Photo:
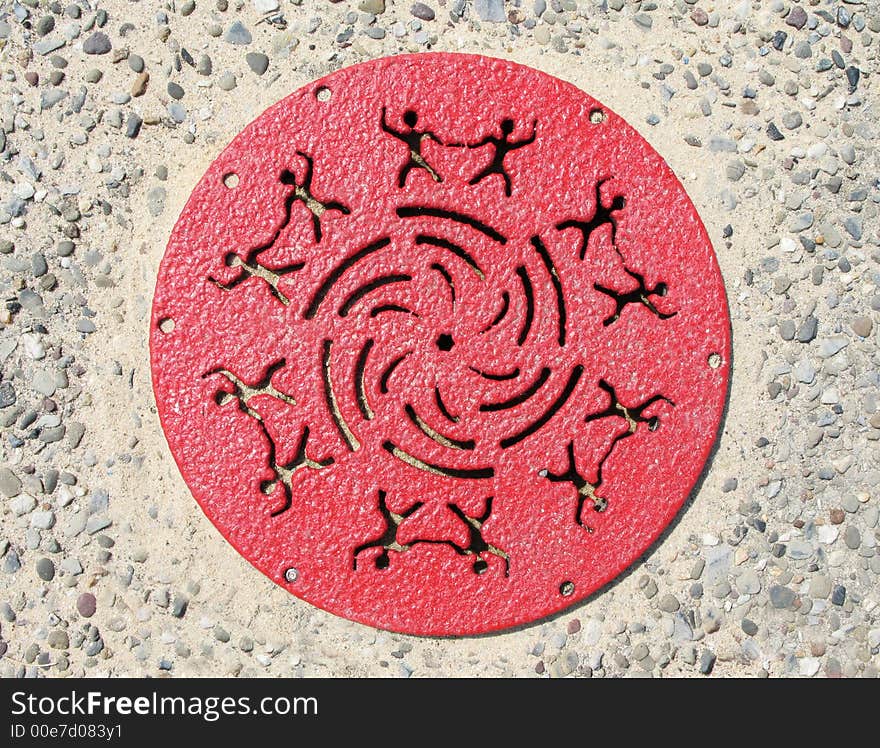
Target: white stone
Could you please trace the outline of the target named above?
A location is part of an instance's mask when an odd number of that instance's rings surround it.
[[[34,360],[40,360],[45,357],[45,348],[37,336],[29,333],[25,333],[20,336],[20,340],[27,355]]]
[[[830,387],[823,390],[821,397],[821,402],[824,404],[835,404],[839,402],[839,396],[838,391],[836,387]]]
[[[9,507],[15,516],[22,516],[33,510],[37,504],[36,500],[28,494],[22,493],[9,501]]]
[[[829,525],[822,525],[816,528],[817,536],[820,542],[827,545],[833,544],[839,536],[839,531],[835,526]]]

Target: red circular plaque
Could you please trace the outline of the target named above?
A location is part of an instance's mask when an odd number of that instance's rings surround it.
[[[417,634],[474,634],[531,621],[564,608],[608,583],[649,547],[682,506],[704,466],[718,430],[727,391],[731,342],[725,291],[710,241],[690,199],[662,158],[621,118],[570,84],[511,62],[466,55],[421,54],[382,59],[341,70],[292,94],[262,114],[216,159],[194,190],[171,235],[158,277],[152,316],[151,349],[154,387],[165,434],[186,482],[209,518],[244,557],[278,584],[323,609],[370,625]]]

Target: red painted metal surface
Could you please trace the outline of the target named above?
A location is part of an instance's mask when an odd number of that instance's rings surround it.
[[[526,623],[560,610],[605,585],[641,555],[674,517],[696,482],[716,437],[727,393],[730,353],[729,321],[723,284],[708,236],[686,192],[662,159],[624,120],[570,84],[514,63],[466,55],[424,54],[382,59],[341,70],[296,92],[262,114],[217,158],[195,189],[170,237],[156,287],[150,338],[154,386],[165,435],[187,483],[210,520],[250,563],[297,596],[333,613],[376,626],[416,634],[473,634]]]

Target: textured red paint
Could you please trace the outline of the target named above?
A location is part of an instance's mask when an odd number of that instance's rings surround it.
[[[211,521],[252,564],[296,595],[333,613],[376,626],[419,634],[472,634],[533,621],[582,599],[611,580],[645,551],[679,511],[704,466],[717,433],[726,397],[730,356],[729,321],[723,284],[708,236],[684,189],[659,155],[622,119],[568,83],[513,63],[466,55],[424,54],[378,60],[347,68],[299,90],[255,119],[210,166],[179,217],[161,264],[153,308],[151,346],[154,386],[164,431],[184,478]],[[416,129],[433,133],[420,144],[427,166],[400,174],[410,160],[406,111],[417,112]],[[510,142],[531,141],[501,158],[511,189],[500,172],[477,178],[492,162],[506,119]],[[593,230],[581,257],[582,229],[596,214],[597,183],[603,210],[616,220]],[[303,154],[314,161],[309,193],[328,208],[317,222],[302,191],[309,164]],[[415,465],[397,449],[455,473],[440,476]],[[379,541],[390,520],[398,532]],[[288,474],[304,454],[312,462]],[[166,317],[176,323],[169,333],[159,328]],[[611,403],[611,388],[630,417]],[[234,188],[223,183],[232,172],[240,179]]]

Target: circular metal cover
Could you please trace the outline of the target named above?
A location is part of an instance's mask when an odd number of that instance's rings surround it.
[[[474,634],[528,622],[560,610],[600,588],[637,559],[675,516],[699,477],[718,431],[726,396],[730,355],[729,321],[723,284],[710,241],[689,197],[665,162],[624,120],[570,84],[515,63],[467,55],[421,54],[382,59],[343,69],[292,94],[255,119],[214,162],[194,190],[170,237],[158,277],[151,329],[152,373],[161,420],[174,457],[203,511],[243,556],[280,586],[325,610],[375,626],[417,634]]]

